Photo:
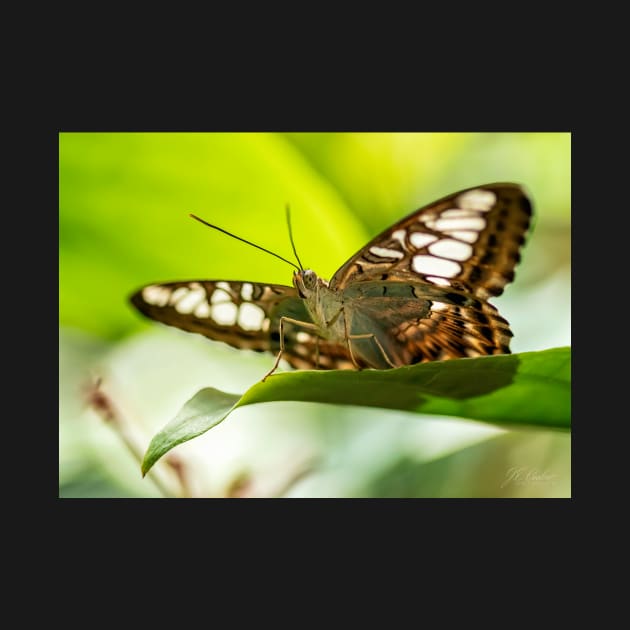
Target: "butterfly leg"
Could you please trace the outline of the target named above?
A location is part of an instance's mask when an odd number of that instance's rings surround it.
[[[317,331],[319,330],[318,326],[314,324],[283,316],[279,320],[279,328],[280,350],[276,358],[276,360],[271,370],[261,379],[263,383],[270,375],[274,373],[284,352],[284,323],[287,322],[301,327],[307,329]]]
[[[344,312],[344,326],[348,349],[351,360],[356,369],[360,370],[362,369],[356,360],[352,351],[352,347],[351,340],[362,339],[373,339],[385,360],[392,368],[396,367],[391,361],[378,339],[373,333],[357,334],[353,335],[349,333],[347,319]]]
[[[398,367],[392,363],[383,347],[376,336],[372,333],[365,333],[367,334],[351,335],[348,338],[348,345],[353,363],[357,364],[352,354],[350,341],[358,339],[373,339],[380,351],[383,357],[388,364],[393,368]],[[359,370],[362,368],[357,366]]]

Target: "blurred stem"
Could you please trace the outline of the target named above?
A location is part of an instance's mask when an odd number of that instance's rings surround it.
[[[181,458],[172,454],[165,459],[167,464],[174,472],[178,479],[181,490],[181,497],[185,498],[189,498],[193,497],[189,482],[185,465]]]
[[[248,471],[243,471],[232,480],[226,491],[225,497],[230,498],[249,498],[267,496],[259,493],[255,478]],[[316,469],[318,462],[317,458],[313,457],[299,463],[296,469],[289,473],[287,477],[275,490],[268,493],[268,496],[280,498],[284,496],[296,483]]]
[[[95,383],[89,385],[87,389],[87,400],[92,409],[108,424],[113,428],[134,458],[141,465],[143,458],[143,452],[132,433],[129,422],[126,421],[111,399],[101,388],[101,381],[99,377]],[[181,496],[190,496],[188,485],[183,472],[183,464],[177,459],[172,457],[175,461],[168,462],[174,470],[182,488]],[[164,497],[173,498],[177,497],[167,486],[155,471],[149,471],[148,476]]]
[[[310,458],[302,463],[285,481],[285,483],[280,487],[276,489],[275,496],[280,498],[284,496],[296,483],[314,471],[319,463],[316,458]]]

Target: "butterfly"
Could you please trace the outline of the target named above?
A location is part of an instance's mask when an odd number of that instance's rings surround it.
[[[148,318],[243,349],[276,353],[276,362],[264,379],[276,370],[281,357],[296,369],[388,369],[429,361],[509,353],[510,325],[487,300],[500,295],[513,276],[530,223],[533,206],[520,185],[509,183],[493,183],[459,191],[414,211],[378,235],[342,265],[328,282],[309,269],[295,266],[292,286],[245,281],[197,280],[147,285],[131,296],[131,303]]]

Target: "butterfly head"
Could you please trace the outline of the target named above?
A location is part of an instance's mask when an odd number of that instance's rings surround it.
[[[324,284],[323,280],[312,270],[308,269],[303,270],[294,271],[293,278],[293,283],[297,290],[299,295],[303,299],[307,299],[315,293],[316,293],[318,286]]]

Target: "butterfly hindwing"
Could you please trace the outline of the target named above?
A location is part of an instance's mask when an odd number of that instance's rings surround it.
[[[443,302],[432,302],[430,316],[421,320],[408,322],[391,330],[392,336],[399,340],[405,351],[404,356],[405,364],[465,357],[475,357],[496,354],[510,354],[509,344],[512,334],[507,321],[499,315],[495,307],[484,301],[475,301],[473,305],[459,306]]]
[[[352,341],[355,356],[372,367],[383,369],[394,366],[403,366],[426,361],[509,353],[509,341],[512,335],[508,324],[488,302],[456,290],[419,283],[395,282],[367,282],[352,284],[344,293],[344,308],[347,313],[350,335],[360,336],[368,332],[376,338],[364,337]]]

